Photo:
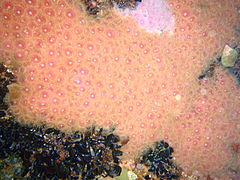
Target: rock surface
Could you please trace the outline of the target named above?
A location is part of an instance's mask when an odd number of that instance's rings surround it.
[[[237,9],[240,4],[240,0],[199,0],[195,1],[177,0],[168,0],[167,2],[174,18],[175,24],[172,32],[165,31],[161,35],[147,32],[140,27],[132,17],[122,17],[119,12],[114,11],[107,17],[97,20],[87,16],[78,1],[56,0],[0,0],[0,56],[3,62],[13,67],[18,78],[18,84],[10,89],[10,101],[14,101],[10,108],[20,121],[25,121],[31,123],[45,123],[52,126],[67,130],[84,128],[92,124],[106,127],[114,124],[118,133],[123,136],[127,136],[131,139],[124,149],[126,158],[132,158],[156,140],[163,139],[171,144],[175,151],[176,162],[188,172],[198,172],[222,179],[228,179],[234,176],[229,169],[236,169],[240,166],[239,154],[231,150],[232,144],[239,143],[240,92],[235,85],[234,79],[226,74],[222,69],[218,68],[212,80],[203,79],[199,84],[198,77],[203,67],[220,54],[225,44],[232,44],[239,41],[239,17]]]

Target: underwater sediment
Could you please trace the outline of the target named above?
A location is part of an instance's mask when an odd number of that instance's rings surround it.
[[[194,173],[198,175],[208,175],[222,179],[239,177],[239,154],[231,148],[233,144],[239,144],[239,130],[240,98],[239,89],[236,85],[236,78],[228,74],[224,68],[217,65],[211,78],[206,77],[198,78],[211,62],[220,55],[225,45],[235,46],[239,41],[239,1],[229,0],[218,1],[214,0],[197,1],[177,0],[159,1],[162,15],[155,11],[156,4],[149,0],[142,1],[131,10],[122,10],[110,8],[106,15],[97,17],[88,14],[82,1],[51,1],[29,0],[13,1],[1,0],[0,39],[0,57],[3,63],[10,68],[16,77],[17,82],[8,86],[9,92],[6,99],[10,104],[11,113],[17,117],[18,121],[37,124],[45,124],[49,127],[57,128],[67,132],[76,131],[95,125],[106,128],[115,125],[117,134],[121,137],[128,137],[129,141],[122,149],[125,158],[134,158],[147,147],[160,140],[167,141],[174,149],[174,154],[176,161],[185,171]]]

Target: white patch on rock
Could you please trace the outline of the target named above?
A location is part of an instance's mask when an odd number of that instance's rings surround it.
[[[131,180],[136,180],[138,178],[136,174],[131,171],[128,171],[128,179]]]
[[[226,44],[222,53],[221,62],[224,67],[233,67],[238,57],[238,53],[237,50],[234,49],[227,45]]]
[[[118,9],[123,16],[131,16],[135,18],[140,27],[151,33],[156,33],[160,34],[165,31],[171,31],[172,33],[175,24],[175,20],[168,4],[166,0],[142,0],[142,2],[138,4],[137,8],[132,10],[127,8],[123,10]]]

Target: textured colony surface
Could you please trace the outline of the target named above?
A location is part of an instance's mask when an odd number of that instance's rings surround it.
[[[165,31],[161,34],[150,33],[138,25],[138,17],[123,16],[116,10],[112,10],[107,16],[100,19],[89,17],[79,1],[73,0],[0,0],[0,57],[15,73],[18,83],[9,86],[10,93],[8,99],[12,102],[11,109],[20,121],[43,123],[66,130],[78,130],[93,124],[105,127],[116,125],[116,132],[125,137],[129,137],[130,141],[123,149],[126,158],[132,158],[145,147],[160,139],[168,142],[176,150],[173,154],[176,158],[176,162],[186,171],[198,174],[210,175],[222,179],[237,178],[240,164],[239,153],[233,150],[232,145],[239,145],[240,113],[240,93],[236,86],[235,79],[229,75],[221,68],[217,67],[212,78],[204,78],[200,81],[198,77],[206,66],[220,54],[225,44],[233,45],[239,41],[239,19],[238,8],[240,4],[240,0],[166,0],[162,12],[161,23],[165,24],[166,18],[175,19],[170,31]],[[146,0],[145,8],[151,13],[153,7],[149,8]],[[152,24],[157,24],[159,19],[154,16]]]

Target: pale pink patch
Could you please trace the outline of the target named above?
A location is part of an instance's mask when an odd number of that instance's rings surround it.
[[[143,0],[137,7],[135,10],[126,9],[122,11],[120,9],[121,14],[125,16],[131,16],[135,17],[136,20],[140,27],[144,29],[148,32],[153,32],[162,33],[163,31],[172,30],[174,26],[175,22],[173,15],[168,4],[165,0]]]

